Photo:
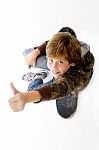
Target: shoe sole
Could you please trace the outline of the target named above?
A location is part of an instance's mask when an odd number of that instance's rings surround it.
[[[76,100],[76,102],[72,101],[71,100],[71,99],[70,100],[69,102],[69,98],[67,102],[67,99],[62,99],[56,100],[56,105],[58,114],[63,118],[68,119],[72,118],[75,114],[77,109],[77,102],[77,98],[75,99],[75,98],[72,97],[71,98],[73,98],[72,100],[74,99],[75,100]]]

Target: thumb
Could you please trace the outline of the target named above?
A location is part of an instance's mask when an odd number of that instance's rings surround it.
[[[13,94],[19,93],[19,92],[14,86],[12,82],[10,84],[11,91],[12,89]]]

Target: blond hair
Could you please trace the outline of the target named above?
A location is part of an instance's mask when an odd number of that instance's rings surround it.
[[[67,61],[68,59],[69,63],[78,63],[81,59],[81,51],[80,44],[76,37],[71,36],[69,33],[64,33],[58,32],[60,33],[55,34],[48,43],[46,47],[46,53],[48,57],[59,57],[64,56],[66,59]]]

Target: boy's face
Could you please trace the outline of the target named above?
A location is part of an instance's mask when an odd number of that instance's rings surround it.
[[[48,67],[50,70],[53,76],[53,77],[57,78],[61,76],[66,72],[67,72],[67,71],[70,67],[71,66],[75,65],[73,64],[69,64],[69,63],[64,57],[64,56],[56,58],[47,57],[47,63]]]

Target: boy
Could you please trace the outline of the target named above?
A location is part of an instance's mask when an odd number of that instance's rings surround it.
[[[23,110],[26,103],[31,102],[39,102],[47,100],[56,99],[57,99],[57,106],[59,114],[63,117],[66,118],[70,117],[75,111],[76,110],[78,94],[82,89],[86,87],[90,80],[92,76],[93,72],[94,59],[92,54],[89,52],[86,53],[86,57],[83,57],[83,54],[81,50],[81,46],[79,41],[68,33],[60,33],[62,32],[55,34],[52,38],[47,44],[46,48],[47,62],[48,68],[50,69],[53,76],[53,79],[49,85],[43,85],[43,84],[39,82],[38,87],[36,85],[36,90],[35,87],[35,81],[37,84],[37,81],[42,81],[43,82],[42,78],[45,77],[44,74],[46,72],[44,72],[40,74],[35,74],[33,84],[29,86],[33,88],[33,92],[32,89],[28,92],[22,93],[15,89],[15,87],[11,83],[11,87],[15,95],[9,101],[10,107],[11,107],[13,111],[19,111]],[[66,105],[67,110],[64,109],[64,103],[66,104],[70,103],[71,101],[73,108],[68,105]],[[63,108],[58,108],[58,107],[62,107]],[[72,101],[71,99],[72,96]]]

